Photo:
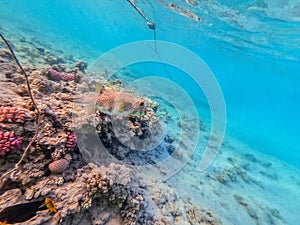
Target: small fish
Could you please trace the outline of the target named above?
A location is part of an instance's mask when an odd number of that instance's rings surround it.
[[[52,199],[48,198],[45,198],[45,205],[48,209],[50,212],[54,213],[58,212],[57,211],[56,207]]]
[[[3,224],[11,224],[24,222],[34,217],[38,211],[46,210],[47,209],[51,212],[55,213],[58,211],[57,210],[53,202],[50,198],[45,198],[45,200],[43,200],[31,202],[22,203],[10,206],[5,208],[0,211],[0,225]]]

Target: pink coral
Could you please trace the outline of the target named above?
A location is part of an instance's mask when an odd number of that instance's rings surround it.
[[[24,123],[27,118],[31,118],[30,117],[29,113],[28,113],[24,110],[19,109],[19,108],[7,106],[1,106],[0,109],[0,122],[8,122],[10,123],[15,122],[20,123]]]
[[[16,151],[21,149],[22,144],[22,140],[20,137],[16,137],[13,131],[12,132],[4,131],[0,131],[0,156],[5,156],[7,153]]]
[[[50,69],[49,72],[50,79],[51,78],[54,80],[61,80],[61,74],[57,71],[53,69]]]
[[[62,80],[67,81],[71,81],[75,79],[75,76],[73,74],[69,73],[63,73],[62,76]]]
[[[67,142],[65,146],[66,147],[68,151],[73,151],[76,145],[77,141],[76,135],[73,132],[69,131],[67,133],[68,135]]]
[[[72,74],[71,73],[59,72],[53,69],[48,70],[50,78],[56,81],[61,81],[59,80],[67,81],[71,81],[75,79],[75,76]]]

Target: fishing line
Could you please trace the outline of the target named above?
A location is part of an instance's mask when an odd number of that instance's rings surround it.
[[[174,81],[173,77],[167,68],[165,63],[162,62],[162,59],[159,53],[155,50],[155,52],[159,58],[161,62],[158,62],[161,64],[163,64],[161,65],[165,68],[164,69],[169,77],[170,77],[170,79]]]
[[[149,47],[154,50],[155,53],[158,57],[160,60],[160,62],[158,63],[162,64],[163,67],[165,71],[170,78],[170,79],[174,81],[174,80],[171,75],[166,66],[165,63],[161,62],[163,61],[162,58],[157,50],[157,45],[156,40],[157,42],[156,31],[156,27],[155,23],[154,23],[150,21],[149,20],[142,11],[142,10],[138,8],[136,4],[135,5],[134,0],[127,0],[136,11],[143,17],[147,24],[150,29],[153,30],[154,48],[154,49],[150,46]]]
[[[160,61],[158,63],[162,65],[166,73],[169,77],[170,79],[174,81],[173,77],[167,68],[166,64],[164,63],[163,62],[162,58],[158,51],[157,52],[156,44],[155,42],[155,48],[154,48],[150,45],[149,44],[145,44],[146,46],[153,50],[155,54],[156,54]]]
[[[134,0],[127,0],[136,11],[143,17],[147,24],[150,29],[154,31],[154,38],[155,52],[156,50],[156,27],[155,23],[151,22],[145,15],[140,8],[138,8],[136,4],[135,5]]]
[[[156,38],[156,30],[154,28],[153,32],[154,31],[153,35],[154,33],[154,38],[153,36],[154,40],[155,52],[157,52]]]
[[[138,8],[134,2],[134,0],[127,0],[135,9],[148,23],[149,20],[148,19],[144,14],[141,9]]]

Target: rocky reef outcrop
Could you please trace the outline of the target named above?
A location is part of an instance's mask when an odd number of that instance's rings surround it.
[[[134,166],[138,162],[146,164],[154,161],[147,153],[138,150],[147,147],[160,131],[159,118],[156,114],[157,104],[152,100],[140,97],[135,92],[129,93],[122,91],[122,81],[114,82],[103,81],[101,90],[97,93],[98,82],[85,74],[86,63],[77,63],[74,69],[66,69],[63,65],[53,64],[39,68],[29,67],[25,68],[36,105],[40,112],[40,121],[37,120],[38,114],[29,96],[24,76],[16,66],[9,52],[0,49],[0,172],[1,176],[0,191],[0,211],[15,204],[34,201],[49,198],[54,202],[57,212],[46,210],[36,212],[36,216],[18,224],[105,224],[109,225],[126,224],[221,224],[211,212],[198,208],[185,199],[180,199],[176,193],[164,183],[151,186],[135,186]],[[85,133],[83,137],[88,138],[88,134],[93,133],[103,145],[106,151],[101,153],[102,161],[95,163],[83,154],[92,150],[79,145],[78,131]],[[11,171],[36,133],[36,136],[25,157],[16,170]],[[170,149],[161,147],[154,150],[156,157],[163,151],[168,154]],[[166,146],[171,146],[170,137],[165,137]]]

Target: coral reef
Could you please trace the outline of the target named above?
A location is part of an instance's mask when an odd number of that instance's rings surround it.
[[[62,176],[54,175],[40,178],[38,182],[26,190],[24,196],[27,200],[38,199],[42,198],[44,196],[49,196],[55,200],[55,204],[58,212],[54,217],[47,217],[43,219],[49,219],[43,223],[48,223],[56,221],[60,221],[61,224],[69,224],[70,221],[78,220],[78,217],[84,217],[85,213],[85,210],[91,208],[94,204],[109,205],[113,208],[107,212],[112,214],[114,210],[118,210],[120,214],[123,218],[128,217],[128,221],[133,216],[132,212],[139,213],[134,209],[137,207],[135,202],[128,200],[131,195],[130,190],[125,186],[129,184],[130,178],[130,170],[123,166],[112,164],[107,167],[98,167],[92,164],[88,164],[77,171],[75,182],[65,182]],[[25,224],[38,224],[35,222],[41,219],[37,217],[29,221]],[[119,224],[123,224],[121,222],[121,216],[119,219]],[[91,221],[85,224],[92,224]],[[125,204],[127,208],[123,208]],[[82,215],[78,213],[83,212]],[[3,196],[8,194],[4,193]],[[121,209],[123,213],[121,214]]]
[[[13,131],[11,132],[6,131],[6,132],[0,130],[0,156],[4,156],[9,153],[12,152],[16,151],[21,149],[22,143],[22,138],[20,137],[16,137],[14,132]]]
[[[76,77],[69,75],[65,79],[68,70],[58,65],[54,65],[50,68],[26,68],[34,97],[37,105],[41,112],[42,122],[36,139],[29,149],[29,153],[19,167],[17,172],[5,177],[0,184],[0,210],[14,204],[31,201],[38,201],[47,197],[51,198],[56,206],[57,212],[53,214],[46,210],[38,212],[36,216],[21,224],[108,224],[119,225],[148,224],[179,224],[187,219],[193,224],[219,224],[211,214],[197,208],[192,209],[188,202],[184,203],[186,207],[181,209],[171,195],[166,197],[166,202],[171,202],[163,205],[157,204],[161,196],[152,194],[153,190],[144,187],[134,186],[133,164],[141,164],[154,163],[162,155],[168,155],[172,145],[170,138],[162,138],[163,144],[152,151],[146,152],[136,150],[142,149],[154,142],[161,130],[159,119],[155,113],[158,105],[153,101],[139,97],[135,94],[120,91],[124,85],[121,81],[107,82],[101,94],[92,99],[98,108],[91,114],[87,109],[87,101],[73,101],[83,96],[85,100],[96,90],[97,82],[82,74],[83,68],[77,68]],[[7,52],[0,50],[0,61],[4,64],[0,72],[0,101],[1,119],[0,123],[1,131],[1,145],[9,147],[10,154],[0,158],[1,165],[0,170],[1,175],[13,168],[21,156],[14,150],[24,150],[21,143],[29,143],[35,131],[37,114],[30,102],[26,89],[24,78],[20,73]],[[97,136],[108,149],[102,153],[102,161],[96,165],[83,159],[80,151],[85,150],[83,146],[78,147],[78,137],[73,133],[75,129],[83,131],[97,131]],[[192,213],[201,213],[200,218],[193,218]],[[107,158],[114,162],[107,163]],[[164,187],[156,187],[158,191]],[[172,209],[172,213],[167,212]]]
[[[139,185],[139,180],[149,177],[137,177],[135,169],[150,165],[155,175],[163,172],[157,163],[169,156],[181,162],[184,155],[176,151],[178,140],[182,149],[188,149],[194,135],[193,121],[184,121],[185,117],[177,119],[171,108],[158,98],[151,99],[137,94],[134,90],[124,90],[125,84],[132,80],[134,73],[128,69],[120,71],[113,79],[122,74],[122,80],[105,81],[107,73],[104,68],[100,80],[96,81],[86,73],[87,64],[82,61],[75,62],[78,57],[69,55],[35,39],[26,38],[10,33],[9,38],[28,75],[34,98],[41,112],[42,122],[37,136],[17,171],[8,174],[0,183],[0,211],[10,206],[25,203],[39,201],[49,197],[57,207],[57,212],[46,210],[39,211],[38,214],[21,225],[46,224],[66,224],[122,225],[126,224],[147,225],[211,225],[228,224],[271,224],[275,225],[294,224],[298,222],[297,202],[300,183],[297,169],[287,170],[288,165],[278,166],[277,162],[261,156],[251,149],[226,138],[218,158],[206,173],[199,173],[197,162],[201,157],[200,153],[195,152],[191,161],[175,176],[149,186]],[[24,77],[8,52],[0,48],[0,172],[1,176],[13,168],[33,136],[37,125],[37,114],[29,98]],[[198,21],[194,5],[201,2],[193,0],[182,1],[175,4],[159,0],[164,6],[177,13]],[[188,138],[177,138],[181,135],[175,131],[165,135],[160,124],[163,120],[170,128],[183,127],[188,129]],[[82,144],[82,140],[90,141],[92,136],[105,147],[99,150],[96,145],[86,147]],[[210,139],[210,129],[201,123],[201,131],[205,140]],[[205,146],[206,142],[200,140],[199,146]],[[66,73],[71,75],[65,79]],[[80,60],[86,60],[83,55]],[[85,152],[92,157],[86,157]],[[100,156],[94,161],[94,156]],[[5,33],[0,26],[1,33]]]
[[[0,27],[0,33],[5,34],[6,38],[13,44],[14,50],[16,54],[22,61],[22,66],[27,66],[41,68],[46,66],[51,66],[59,64],[63,64],[68,67],[72,67],[76,61],[76,56],[74,60],[74,55],[69,54],[67,51],[63,51],[60,49],[55,48],[52,44],[50,44],[43,39],[38,38],[28,30],[25,31],[27,35],[24,36],[24,31],[20,30],[15,30],[12,32],[4,27]],[[87,60],[86,58],[83,60]]]
[[[97,126],[97,130],[102,141],[106,146],[111,146],[121,141],[124,145],[133,149],[143,149],[143,146],[135,146],[135,144],[142,144],[142,143],[132,141],[135,137],[139,140],[144,140],[144,145],[149,144],[152,135],[156,135],[159,131],[159,125],[156,117],[151,109],[148,109],[145,114],[140,116],[140,114],[134,115],[131,111],[129,115],[127,114],[120,116],[119,115],[112,118],[109,114],[103,113],[102,114],[102,110],[96,112],[96,116],[95,118],[98,122]],[[112,141],[115,140],[115,142]]]
[[[147,198],[145,203],[149,208],[153,207],[156,208],[155,215],[149,215],[149,212],[145,215],[139,218],[138,224],[149,224],[180,225],[198,224],[205,225],[220,225],[221,223],[214,215],[213,210],[205,210],[198,207],[193,204],[188,198],[184,198],[174,191],[171,187],[162,185],[158,186],[154,185],[154,186],[147,187],[150,193],[150,198]]]

